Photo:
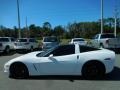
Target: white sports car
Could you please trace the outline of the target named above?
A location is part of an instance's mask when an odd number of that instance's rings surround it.
[[[72,44],[70,45],[63,45],[57,46],[49,50],[43,52],[41,51],[34,52],[18,57],[7,62],[4,66],[4,72],[8,73],[9,76],[13,78],[26,78],[29,76],[54,75],[81,75],[85,77],[86,78],[99,78],[106,74],[111,72],[112,71],[114,67],[115,57],[115,53],[112,51],[105,49],[99,49],[86,46],[82,46],[77,44],[73,45]]]

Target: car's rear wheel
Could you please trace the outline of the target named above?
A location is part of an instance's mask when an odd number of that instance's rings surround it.
[[[33,49],[33,46],[31,46],[30,50],[32,53]]]
[[[20,79],[27,78],[29,76],[27,67],[22,63],[16,62],[18,63],[13,63],[10,68],[10,77]]]
[[[100,42],[99,48],[104,48],[104,45],[101,43]]]
[[[7,52],[7,55],[10,51],[10,47],[8,46],[6,46],[5,51],[6,54]]]
[[[83,66],[82,73],[83,77],[87,79],[102,79],[104,77],[105,73],[105,66],[100,62],[96,61],[92,61],[87,63]]]

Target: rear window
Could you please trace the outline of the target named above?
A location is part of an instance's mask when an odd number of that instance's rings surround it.
[[[35,39],[29,39],[29,42],[35,42]]]
[[[100,49],[92,47],[86,46],[79,46],[80,48],[80,53],[93,51],[100,50]]]
[[[27,39],[18,39],[17,42],[27,42]]]
[[[100,38],[115,38],[114,34],[104,34],[100,36],[102,37]]]
[[[73,42],[80,41],[84,41],[84,39],[73,39]]]
[[[58,42],[58,39],[55,37],[45,37],[43,41],[44,42]]]
[[[8,42],[10,40],[7,38],[0,38],[0,42]]]

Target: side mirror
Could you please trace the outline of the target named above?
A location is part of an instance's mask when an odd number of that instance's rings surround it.
[[[49,58],[53,57],[53,54],[51,54],[50,53]]]

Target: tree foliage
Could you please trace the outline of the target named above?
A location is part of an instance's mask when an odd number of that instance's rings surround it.
[[[22,37],[30,37],[41,38],[45,36],[58,36],[60,38],[70,38],[68,39],[78,37],[88,38],[92,38],[95,34],[100,33],[100,20],[99,20],[95,22],[76,22],[70,23],[66,26],[64,26],[64,27],[60,25],[56,26],[53,29],[52,26],[49,21],[44,23],[43,24],[42,28],[41,26],[36,26],[35,24],[31,24],[28,28],[24,27],[21,29],[21,33]],[[7,28],[3,26],[0,26],[0,37],[4,36],[8,37],[12,37],[10,36],[17,38],[18,36],[18,28],[14,26],[14,28],[13,29]],[[104,21],[104,33],[114,33],[114,18],[106,18],[102,21]],[[117,35],[120,35],[120,18],[118,18],[117,21]]]

